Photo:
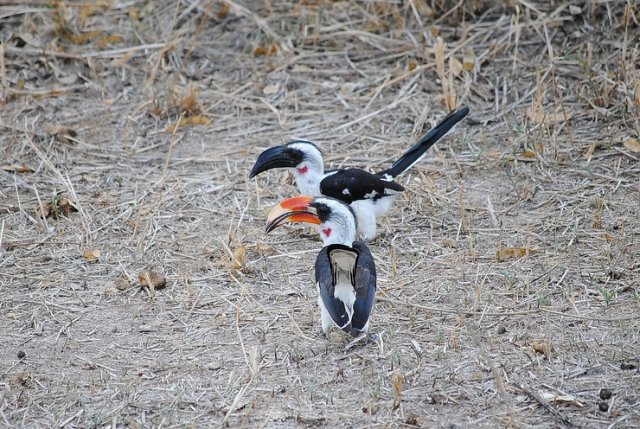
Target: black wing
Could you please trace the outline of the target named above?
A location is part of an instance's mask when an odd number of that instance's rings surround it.
[[[352,320],[352,335],[356,336],[366,325],[369,319],[370,314],[374,304],[376,289],[376,272],[374,260],[368,248],[364,242],[356,240],[353,244],[353,248],[358,254],[358,258],[356,264],[354,280],[356,293],[356,299],[354,306]]]
[[[320,190],[321,194],[335,198],[344,202],[350,205],[353,201],[371,199],[376,200],[382,197],[402,192],[404,188],[390,178],[373,174],[361,169],[353,168],[348,168],[329,173],[324,177],[320,184]]]
[[[335,277],[332,263],[329,255],[332,250],[339,249],[346,251],[355,252],[351,247],[335,244],[323,248],[320,252],[316,260],[315,269],[316,282],[318,286],[320,295],[325,307],[338,327],[348,332],[351,330],[350,318],[343,302],[335,297]]]

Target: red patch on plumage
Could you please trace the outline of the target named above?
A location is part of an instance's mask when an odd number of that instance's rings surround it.
[[[297,168],[298,173],[301,174],[306,174],[308,171],[308,166],[305,166],[301,168]]]
[[[323,229],[322,232],[325,236],[329,237],[330,236],[332,232],[331,228],[325,228],[327,229]]]

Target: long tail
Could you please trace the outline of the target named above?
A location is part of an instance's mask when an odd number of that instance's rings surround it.
[[[464,106],[449,113],[437,126],[432,129],[399,158],[391,167],[378,173],[379,176],[385,176],[394,178],[405,172],[424,157],[428,149],[432,147],[436,142],[444,136],[461,120],[468,114],[469,110],[468,106]]]

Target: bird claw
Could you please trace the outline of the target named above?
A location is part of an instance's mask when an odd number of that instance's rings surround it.
[[[361,334],[348,343],[345,347],[345,350],[349,350],[358,344],[362,342],[368,343],[373,342],[377,344],[379,348],[381,353],[382,353],[384,349],[384,345],[381,336],[377,334],[371,333],[361,333]]]
[[[360,335],[356,337],[345,346],[345,350],[348,350],[352,348],[356,345],[364,340],[368,340],[368,334],[366,333],[361,333]]]

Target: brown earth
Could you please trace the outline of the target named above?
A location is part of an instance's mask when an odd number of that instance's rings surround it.
[[[340,427],[593,427],[626,428],[640,427],[640,113],[639,9],[624,1],[508,1],[306,2],[110,1],[54,1],[4,2],[0,8],[1,155],[0,190],[0,426],[7,427]],[[470,105],[471,115],[400,180],[407,189],[380,226],[381,235],[370,247],[377,261],[379,293],[370,328],[383,338],[384,348],[371,343],[344,349],[349,339],[340,333],[321,336],[312,267],[319,245],[304,228],[286,227],[266,237],[263,229],[268,207],[297,191],[284,172],[269,172],[249,181],[247,175],[259,151],[294,137],[310,138],[323,148],[328,166],[385,167],[456,105]],[[166,277],[167,287],[153,291],[138,284],[150,270]]]

